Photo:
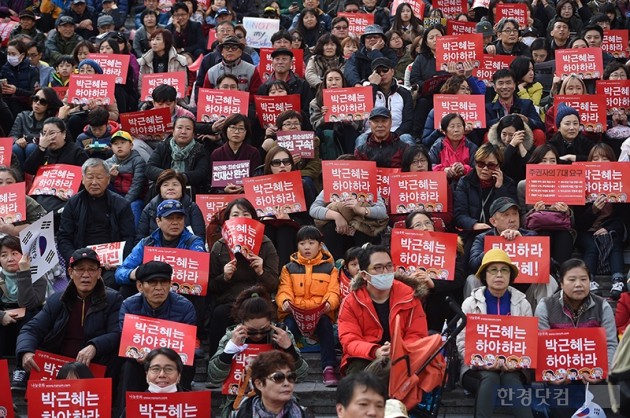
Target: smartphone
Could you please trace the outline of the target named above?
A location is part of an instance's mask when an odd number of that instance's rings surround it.
[[[7,83],[7,79],[5,78],[1,79],[0,80],[0,85],[8,84]]]
[[[297,2],[293,2],[292,5],[294,7],[298,7],[298,3]]]

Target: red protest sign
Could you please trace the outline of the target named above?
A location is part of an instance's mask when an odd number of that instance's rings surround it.
[[[518,267],[519,273],[514,283],[548,283],[549,279],[551,254],[550,249],[550,241],[549,237],[543,236],[530,236],[518,237],[511,242],[500,236],[486,236],[484,239],[484,251],[486,252],[493,248],[497,248],[501,249],[507,253],[513,263]]]
[[[434,106],[434,125],[435,129],[440,129],[440,123],[443,117],[450,113],[456,113],[461,115],[468,127],[477,128],[486,128],[485,98],[484,95],[472,95],[458,94],[454,95],[446,94],[437,94],[433,96]]]
[[[121,265],[124,259],[123,252],[124,254],[125,240],[120,242],[116,242],[92,245],[86,246],[92,249],[96,252],[102,264],[108,264],[112,267],[117,267]]]
[[[8,366],[8,361],[3,359],[4,360],[0,360],[0,413],[4,413],[4,417],[9,418],[14,418],[15,414],[14,413],[12,395],[10,387],[9,373]]]
[[[52,87],[55,92],[56,92],[59,99],[63,101],[65,98],[69,88],[69,86],[65,86],[63,87]]]
[[[447,64],[453,62],[461,65],[465,62],[472,62],[474,67],[478,67],[483,55],[483,38],[481,34],[471,34],[467,35],[451,35],[438,37],[436,41],[436,69],[440,71],[447,71]]]
[[[289,303],[293,317],[302,335],[306,337],[310,337],[313,336],[320,318],[324,314],[325,304],[319,306],[311,309],[301,309],[289,301]]]
[[[193,392],[159,393],[139,392],[126,392],[126,416],[133,417],[150,417],[154,418],[163,417],[200,417],[206,415],[211,409],[211,391],[195,391]]]
[[[601,327],[595,328],[573,328],[542,330],[538,331],[538,361],[536,365],[536,380],[549,382],[566,380],[567,376],[570,381],[581,381],[584,375],[597,379],[607,379],[608,363],[607,342],[605,329]]]
[[[586,79],[594,79],[601,78],[603,74],[603,59],[601,49],[597,48],[580,48],[576,49],[559,49],[555,51],[556,69],[556,74],[564,79],[567,75],[576,74],[579,78]]]
[[[187,84],[187,75],[185,71],[178,71],[175,72],[147,74],[143,74],[141,78],[142,79],[141,88],[141,101],[152,101],[152,94],[154,89],[159,86],[164,84],[169,85],[175,88],[177,92],[177,98],[182,98],[186,96]]]
[[[249,93],[236,90],[221,90],[200,88],[198,95],[197,122],[213,123],[222,118],[224,119],[233,114],[248,115]]]
[[[528,164],[526,168],[526,204],[533,205],[540,201],[549,205],[559,202],[563,202],[569,205],[585,205],[585,169],[576,166]]]
[[[135,138],[149,138],[158,140],[162,140],[166,134],[172,132],[173,128],[172,120],[169,107],[155,108],[149,110],[134,112],[124,113],[120,115],[121,123],[123,130],[127,131]]]
[[[81,185],[82,176],[81,167],[67,164],[53,164],[40,166],[35,177],[31,188],[28,195],[47,195],[56,196],[63,200],[67,200],[72,196],[77,193]]]
[[[213,161],[212,166],[212,179],[211,183],[212,187],[224,187],[230,184],[243,185],[243,178],[249,177],[250,173],[250,160],[238,160],[236,161]]]
[[[325,122],[334,122],[360,120],[368,119],[370,113],[374,104],[372,87],[368,86],[366,87],[357,87],[326,89],[323,90],[323,105],[328,107],[328,111],[324,116]]]
[[[171,290],[180,294],[202,296],[206,296],[209,275],[210,271],[210,253],[177,248],[156,247],[144,246],[143,264],[152,261],[162,261],[172,266],[173,272],[171,286]]]
[[[114,92],[116,81],[116,75],[92,74],[72,74],[70,77],[68,93],[67,94],[68,103],[75,104],[86,104],[92,100],[98,105],[107,105],[111,103],[114,97]]]
[[[26,220],[25,182],[11,184],[0,187],[0,218],[6,224]]]
[[[447,35],[459,35],[472,34],[476,34],[476,22],[468,22],[452,20],[447,20]]]
[[[376,168],[376,163],[372,161],[322,161],[322,172],[323,180],[324,200],[328,202],[337,202],[354,199],[372,204],[377,201]]]
[[[365,28],[370,25],[374,25],[374,14],[368,13],[350,13],[340,12],[337,16],[347,18],[349,22],[349,32],[355,34],[358,38],[365,32]]]
[[[392,175],[400,172],[400,168],[385,168],[377,167],[376,171],[377,181],[377,186],[378,194],[382,197],[385,202],[386,206],[390,206],[390,178]]]
[[[11,137],[4,137],[0,139],[0,165],[10,167],[11,165],[13,138]]]
[[[351,291],[351,281],[341,270],[339,273],[339,278],[340,300],[344,301],[345,297],[349,295]]]
[[[8,20],[8,21],[0,23],[0,38],[2,42],[1,46],[6,47],[10,39],[10,35],[15,28],[19,23],[19,22]]]
[[[586,187],[586,203],[594,202],[598,196],[605,195],[608,203],[627,203],[630,192],[630,166],[624,162],[585,162],[577,164],[585,169]]]
[[[213,216],[226,206],[232,201],[238,198],[244,198],[245,194],[197,194],[195,197],[195,201],[201,211],[207,227]]]
[[[527,19],[529,11],[527,5],[523,3],[512,3],[508,4],[504,3],[497,3],[496,8],[495,17],[494,21],[497,22],[504,18],[511,18],[515,19],[518,23],[519,28],[523,29],[530,26]]]
[[[277,116],[281,113],[288,110],[294,110],[300,113],[301,107],[301,99],[299,94],[291,94],[284,96],[261,96],[255,95],[254,98],[257,116],[262,126],[266,128],[270,126],[275,126]]]
[[[195,345],[196,326],[177,322],[126,313],[124,317],[121,337],[118,356],[123,357],[141,360],[152,350],[159,347],[169,347],[178,353],[185,365],[193,365]]]
[[[630,111],[630,80],[596,80],[596,91],[597,95],[604,95],[606,99],[606,108],[608,114],[613,114],[616,112],[626,113]]]
[[[390,213],[398,213],[400,214],[409,213],[419,209],[429,212],[444,212],[448,211],[448,184],[446,173],[442,171],[436,172],[410,172],[394,174],[390,178]]]
[[[238,254],[243,257],[247,258],[251,254],[258,255],[264,236],[264,224],[253,219],[240,217],[234,218],[224,222],[222,229],[222,236],[226,244],[230,250],[231,256]]]
[[[564,103],[568,106],[573,108],[578,111],[581,123],[584,127],[583,130],[587,132],[602,132],[607,128],[606,113],[606,98],[602,95],[556,95],[554,98],[554,105],[557,110],[560,103]]]
[[[286,148],[290,151],[292,156],[298,155],[301,157],[310,159],[315,157],[315,133],[312,131],[279,131],[277,134],[277,146]]]
[[[269,79],[269,78],[273,72],[271,53],[275,50],[272,48],[261,48],[259,52],[260,60],[258,67],[258,70],[263,82]],[[291,70],[298,76],[303,78],[305,73],[304,58],[304,49],[291,49],[293,56]]]
[[[28,416],[35,417],[88,417],[111,418],[112,404],[112,383],[110,378],[99,378],[95,379],[82,379],[39,381],[32,382],[29,387]]]
[[[425,269],[432,280],[455,280],[455,262],[457,247],[457,234],[394,228],[391,235],[391,254],[393,263],[397,269],[402,269],[411,273],[421,269]]]
[[[601,47],[603,51],[610,53],[615,58],[628,58],[628,50],[629,34],[627,29],[621,29],[619,30],[605,30],[603,40]]]
[[[103,70],[103,74],[108,75],[114,75],[116,78],[116,84],[126,84],[127,77],[130,59],[130,54],[110,54],[90,53],[88,59],[92,59],[98,63]]]
[[[230,370],[228,376],[224,382],[222,388],[222,394],[227,395],[237,395],[239,386],[242,384],[247,384],[250,382],[245,382],[246,368],[250,367],[254,359],[261,353],[271,351],[274,347],[270,344],[248,344],[247,348],[243,351],[233,356]]]
[[[466,13],[468,9],[468,4],[467,0],[433,0],[432,3],[433,8],[439,8],[447,18],[456,15],[460,13]]]
[[[411,8],[413,13],[418,19],[423,20],[424,18],[426,6],[425,2],[422,0],[408,0],[410,1],[402,0],[394,0],[392,4],[391,11],[391,15],[394,16],[400,4],[407,3]]]
[[[217,40],[216,35],[216,28],[212,28],[208,31],[208,35],[207,50],[213,50],[213,45],[216,40]]]
[[[487,81],[491,81],[493,75],[496,71],[500,69],[509,68],[510,65],[515,58],[515,56],[505,55],[495,55],[495,56],[484,54],[481,60],[479,67],[473,69],[473,76],[481,80]]]
[[[481,366],[492,367],[497,365],[506,366],[510,369],[527,368],[533,368],[537,364],[538,354],[537,350],[538,340],[537,334],[538,330],[538,318],[532,317],[500,315],[472,314],[468,313],[465,331],[465,352],[464,363],[471,366]]]
[[[33,369],[29,376],[29,382],[39,381],[56,380],[59,369],[67,363],[70,363],[76,361],[76,359],[51,353],[43,351],[37,350],[35,352],[34,360],[39,367],[40,371]],[[102,378],[105,376],[106,366],[94,363],[90,363],[89,368],[95,378]]]
[[[255,178],[245,178],[243,182],[245,197],[253,204],[260,216],[274,216],[278,217],[284,214],[303,212],[307,210],[300,171],[293,171],[289,172],[253,177]]]

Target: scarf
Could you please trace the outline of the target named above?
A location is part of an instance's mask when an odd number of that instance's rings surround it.
[[[252,399],[252,418],[301,418],[303,415],[302,410],[296,402],[292,399],[285,404],[281,412],[277,415],[273,413],[266,411],[263,404],[260,396],[257,396]]]
[[[182,148],[176,144],[174,138],[171,138],[170,142],[172,163],[171,164],[171,168],[172,168],[179,173],[186,171],[186,161],[189,157],[195,145],[194,139],[187,145]]]
[[[17,273],[11,273],[4,271],[1,273],[4,275],[5,279],[4,283],[5,287],[3,290],[3,292],[1,300],[3,303],[16,304],[18,303],[18,291],[16,277],[17,279]]]

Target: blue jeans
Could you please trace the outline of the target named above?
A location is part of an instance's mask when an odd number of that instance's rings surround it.
[[[410,134],[401,134],[403,135],[399,135],[400,140],[410,145],[411,146],[416,145],[416,143],[412,135]],[[356,140],[355,149],[366,143],[369,134],[368,133],[364,133],[360,135],[359,135]]]
[[[331,318],[326,315],[322,315],[315,329],[315,334],[319,339],[322,368],[323,369],[329,366],[336,367],[337,363],[334,345],[334,336]],[[289,329],[296,339],[301,334],[297,325],[292,315],[290,314],[283,320],[288,329]]]
[[[136,227],[137,227],[143,210],[145,206],[144,200],[143,199],[139,199],[130,203],[131,209],[134,216],[134,223]]]
[[[12,150],[13,154],[17,157],[21,167],[24,168],[24,163],[26,159],[37,147],[37,145],[33,143],[27,143],[26,147],[23,148],[16,144],[13,145]],[[10,163],[6,165],[10,167]]]

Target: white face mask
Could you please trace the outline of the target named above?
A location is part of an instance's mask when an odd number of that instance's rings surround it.
[[[17,66],[20,62],[20,60],[21,56],[7,56],[7,62],[12,66]]]
[[[177,383],[172,384],[164,387],[161,387],[153,383],[149,382],[147,382],[149,386],[148,391],[152,393],[173,393],[177,392]]]
[[[371,278],[370,283],[377,289],[383,291],[391,289],[394,279],[394,272],[372,275],[366,272]]]

